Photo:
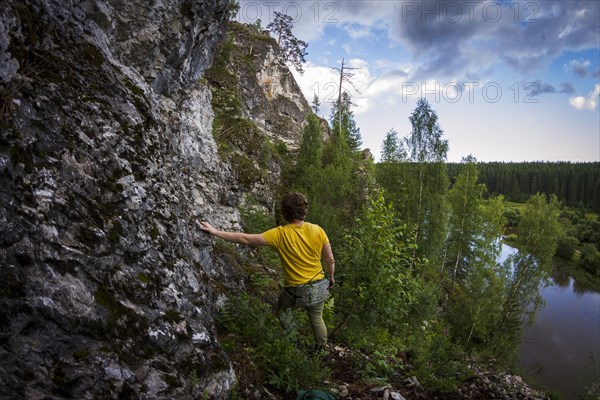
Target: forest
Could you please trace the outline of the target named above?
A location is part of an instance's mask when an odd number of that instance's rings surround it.
[[[554,194],[563,204],[573,207],[582,207],[600,212],[600,162],[581,163],[563,162],[490,162],[490,163],[477,163],[479,174],[479,182],[484,184],[490,194],[495,195],[502,194],[508,201],[522,202],[526,201],[528,197],[539,192],[547,194]],[[449,178],[456,176],[460,170],[462,164],[456,163],[448,163]]]

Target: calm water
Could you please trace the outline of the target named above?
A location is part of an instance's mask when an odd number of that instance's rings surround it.
[[[558,391],[565,400],[576,399],[576,393],[580,393],[584,384],[583,380],[586,375],[591,376],[591,356],[594,355],[600,366],[600,293],[587,289],[565,274],[557,273],[551,278],[551,285],[541,289],[543,297],[546,303],[536,316],[534,325],[527,330],[519,350],[519,365],[535,380],[545,388]],[[503,253],[515,251],[510,249],[503,249]]]

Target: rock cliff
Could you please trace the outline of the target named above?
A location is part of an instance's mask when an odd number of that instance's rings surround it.
[[[243,279],[234,261],[209,238],[198,232],[197,218],[208,218],[217,226],[240,229],[238,205],[251,195],[269,208],[282,169],[276,156],[296,149],[308,107],[284,65],[273,60],[273,41],[263,36],[256,47],[237,34],[224,41],[249,54],[248,66],[231,85],[220,84],[212,65],[218,43],[224,39],[228,16],[227,0],[165,0],[161,1],[89,0],[69,2],[54,0],[3,0],[0,16],[0,399],[73,398],[145,398],[152,399],[225,398],[236,377],[216,338],[215,315],[228,296],[243,288]],[[224,138],[224,110],[213,110],[223,92],[236,96],[241,124],[261,146],[258,152]],[[261,173],[248,179],[243,173],[254,167]],[[230,57],[220,61],[233,66]]]
[[[285,172],[285,166],[290,164],[290,158],[299,147],[307,117],[312,111],[290,71],[280,59],[276,42],[268,33],[254,26],[230,22],[226,39],[217,48],[214,65],[207,71],[206,78],[211,87],[213,108],[215,115],[213,134],[219,145],[219,153],[232,167],[232,171],[240,185],[241,195],[236,196],[236,201],[246,205],[247,197],[242,193],[252,193],[253,200],[272,212],[272,200]],[[329,128],[323,119],[324,138],[328,137]]]

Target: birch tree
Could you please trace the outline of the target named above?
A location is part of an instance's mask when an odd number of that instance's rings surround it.
[[[558,221],[559,205],[557,198],[552,195],[548,200],[545,195],[539,194],[530,197],[525,206],[518,226],[517,253],[507,259],[505,263],[508,272],[507,281],[503,297],[501,317],[497,320],[489,343],[496,355],[504,354],[508,357],[516,357],[516,348],[521,339],[523,327],[534,320],[535,315],[543,303],[539,288],[541,283],[548,278],[551,268],[550,260],[555,252],[557,243],[561,228]]]
[[[447,198],[450,209],[448,224],[448,235],[445,263],[453,282],[466,275],[469,263],[473,261],[477,243],[483,223],[480,207],[485,186],[477,183],[478,174],[474,159],[465,159],[466,163],[464,169],[457,178],[453,186],[448,192]]]
[[[409,183],[410,187],[406,204],[406,217],[416,231],[415,240],[415,260],[419,255],[430,259],[431,263],[437,263],[440,258],[440,254],[445,238],[446,214],[446,193],[448,185],[447,168],[445,162],[447,156],[448,146],[447,140],[442,139],[443,132],[438,123],[438,118],[436,113],[425,99],[421,99],[417,102],[417,106],[409,118],[412,126],[411,133],[405,140],[409,160],[412,164],[411,169],[412,178]]]

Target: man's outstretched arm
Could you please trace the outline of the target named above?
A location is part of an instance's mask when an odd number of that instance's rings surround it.
[[[260,246],[264,246],[269,245],[265,239],[262,234],[251,234],[236,232],[231,232],[221,231],[213,227],[212,225],[205,221],[201,221],[200,226],[201,230],[207,233],[221,238],[227,241],[231,242],[245,245]]]

